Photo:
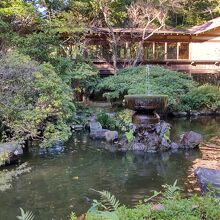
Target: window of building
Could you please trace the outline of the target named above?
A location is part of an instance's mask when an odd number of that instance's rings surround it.
[[[153,51],[153,43],[149,42],[150,43],[145,43],[144,46],[144,60],[150,60],[154,58]]]
[[[108,44],[104,44],[106,45],[102,45],[102,57],[106,60],[111,60],[112,56],[112,53],[110,48]]]
[[[176,61],[177,57],[177,43],[172,43],[168,42],[167,45],[167,59],[175,59]]]
[[[189,43],[179,43],[179,59],[189,59]]]
[[[126,49],[125,45],[121,45],[117,47],[117,55],[119,59],[125,59],[126,57]]]
[[[101,45],[95,44],[91,45],[90,45],[88,49],[88,54],[90,59],[100,59],[102,56],[102,50]]]
[[[130,58],[135,58],[137,54],[137,50],[139,46],[139,43],[137,42],[132,42],[129,44],[130,50]]]
[[[163,42],[155,42],[155,59],[158,60],[164,60],[165,54],[165,43]]]

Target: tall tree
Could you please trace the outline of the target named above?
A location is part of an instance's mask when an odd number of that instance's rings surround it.
[[[165,22],[168,15],[169,10],[178,7],[180,0],[170,1],[172,0],[146,0],[148,1],[141,0],[137,0],[128,7],[128,13],[129,23],[131,27],[137,27],[142,28],[142,32],[140,38],[140,40],[138,44],[136,52],[136,56],[133,62],[132,66],[136,66],[137,64],[140,60],[143,53],[143,46],[145,41],[150,38],[153,34],[161,29],[165,26]]]
[[[115,71],[117,71],[117,50],[118,40],[116,35],[114,31],[114,27],[118,27],[122,25],[125,21],[127,17],[127,6],[130,2],[131,1],[115,0],[90,0],[89,3],[93,12],[91,17],[92,18],[90,24],[93,27],[105,27],[108,29],[109,33],[109,44],[111,49],[112,55],[113,66]]]
[[[219,0],[185,0],[181,2],[182,6],[181,10],[173,11],[169,11],[168,23],[173,26],[186,27],[200,24],[207,21],[219,16],[220,14],[219,8],[220,2]]]

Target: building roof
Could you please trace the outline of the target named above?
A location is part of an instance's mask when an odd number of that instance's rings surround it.
[[[171,28],[167,29],[162,29],[158,31],[155,32],[155,34],[162,34],[167,35],[165,34],[178,35],[195,35],[200,34],[213,29],[220,27],[220,17],[213,19],[201,25],[198,25],[188,29],[183,30],[181,29],[177,29]],[[120,34],[126,33],[141,34],[143,30],[142,28],[113,28],[114,32],[117,33],[122,33]],[[102,28],[95,27],[91,28],[91,31],[95,33],[109,33],[109,29],[107,28]],[[150,28],[145,31],[148,33],[150,33],[155,30]]]
[[[121,34],[125,33],[142,34],[143,30],[143,28],[113,28],[114,32],[117,33],[121,33]],[[191,33],[186,30],[173,29],[169,28],[171,29],[162,29],[158,31],[155,32],[155,34],[182,34],[186,35],[187,34],[191,35]],[[100,28],[95,27],[91,28],[91,31],[95,33],[109,33],[109,29],[107,28]],[[147,29],[146,32],[149,33],[150,33],[155,30],[153,29]]]
[[[211,30],[215,28],[220,27],[220,17],[218,17],[216,18],[211,20],[201,25],[198,25],[193,27],[187,30],[191,33],[194,34],[198,34],[203,33],[207,31]]]

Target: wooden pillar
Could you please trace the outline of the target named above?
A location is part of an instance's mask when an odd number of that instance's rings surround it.
[[[126,59],[130,59],[130,52],[129,47],[129,43],[127,40],[125,43],[125,52],[126,56],[125,54]]]
[[[167,60],[167,42],[165,42],[165,48],[164,59]]]
[[[177,43],[177,60],[179,60],[179,52],[180,44],[182,43],[178,42]]]
[[[192,36],[190,36],[189,39],[189,53],[188,57],[189,55],[189,60],[192,60],[192,42],[191,44],[192,40]]]
[[[155,42],[153,42],[153,59],[155,59]]]

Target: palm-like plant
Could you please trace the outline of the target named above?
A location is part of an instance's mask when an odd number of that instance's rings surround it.
[[[18,218],[16,219],[23,220],[33,220],[34,218],[34,216],[32,212],[30,211],[25,211],[21,208],[20,207],[21,215],[16,217]]]

